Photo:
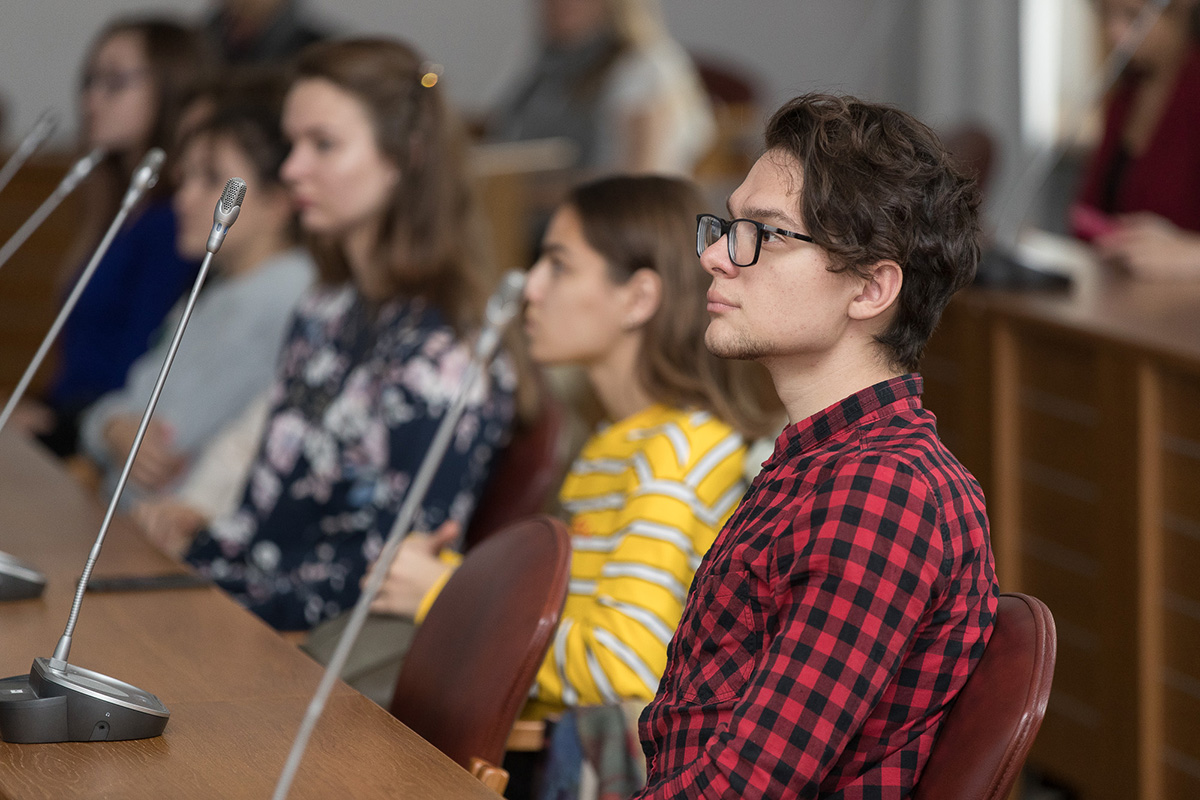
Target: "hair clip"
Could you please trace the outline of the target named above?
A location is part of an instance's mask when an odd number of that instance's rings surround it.
[[[422,74],[420,80],[420,84],[426,88],[431,88],[437,84],[444,69],[442,65],[431,62],[424,62],[421,66]]]

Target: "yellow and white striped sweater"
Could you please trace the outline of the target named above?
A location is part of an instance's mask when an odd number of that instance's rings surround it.
[[[573,548],[569,596],[552,647],[539,672],[526,715],[539,716],[569,706],[652,699],[666,664],[666,647],[680,619],[683,603],[699,561],[740,499],[745,487],[743,469],[746,447],[741,435],[709,413],[655,405],[597,432],[584,447],[560,490],[560,500],[569,517]]]

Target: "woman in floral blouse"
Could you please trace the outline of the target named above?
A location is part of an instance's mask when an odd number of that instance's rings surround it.
[[[443,414],[458,389],[492,276],[463,168],[462,142],[433,77],[410,48],[388,40],[354,40],[319,44],[304,51],[285,104],[283,126],[293,148],[280,173],[289,186],[319,268],[321,283],[301,301],[280,358],[269,418],[238,510],[203,529],[186,550],[186,559],[274,627],[290,630],[307,629],[354,604],[366,566],[378,553]],[[485,383],[475,391],[415,523],[427,531],[450,519],[465,521],[473,509],[496,450],[505,442],[513,415],[515,379],[510,359],[495,361]]]

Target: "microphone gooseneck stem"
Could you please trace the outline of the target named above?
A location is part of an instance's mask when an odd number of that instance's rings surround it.
[[[0,192],[4,189],[16,173],[32,155],[49,137],[57,127],[58,123],[57,115],[48,109],[38,119],[25,137],[0,170]]]
[[[27,389],[31,381],[88,284],[101,261],[134,205],[136,201],[123,203],[92,257],[79,277],[31,361],[0,414],[0,430],[2,430]]]
[[[465,371],[453,404],[445,413],[407,494],[385,543],[370,571],[365,585],[307,710],[273,794],[272,800],[285,800],[299,767],[309,740],[369,613],[369,606],[381,588],[389,568],[402,542],[409,532],[415,515],[427,492],[476,383],[498,347],[502,330],[516,313],[524,277],[521,273],[511,272],[504,277],[500,289],[489,303],[488,320],[477,339],[472,358]]]
[[[18,229],[0,249],[0,267],[2,267],[16,251],[40,225],[92,170],[103,157],[103,150],[96,149],[75,163],[71,169],[51,194]]]
[[[98,534],[77,587],[69,618],[65,630],[56,647],[51,665],[57,668],[63,668],[55,660],[65,665],[70,650],[72,637],[85,590],[138,452],[189,320],[211,264],[213,253],[206,253],[163,363],[107,509]]]

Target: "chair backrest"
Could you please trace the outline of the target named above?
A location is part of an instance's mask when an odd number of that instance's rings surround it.
[[[397,680],[391,713],[466,769],[474,756],[500,765],[507,737],[550,645],[566,597],[570,557],[570,539],[564,522],[542,515],[520,521],[491,536],[468,553],[436,599],[414,637]]]
[[[1001,800],[1008,795],[1017,778],[1040,727],[1049,696],[1056,654],[1056,632],[1051,612],[1039,599],[1018,593],[1001,593],[992,638],[944,721],[914,795],[914,800]]]
[[[500,454],[473,514],[464,538],[464,549],[468,550],[511,523],[542,512],[561,478],[566,455],[562,445],[566,427],[566,411],[561,402],[546,389],[540,393],[538,420],[516,430],[510,442]]]
[[[756,105],[760,100],[759,82],[743,67],[704,54],[692,53],[691,57],[706,93],[714,104]]]

